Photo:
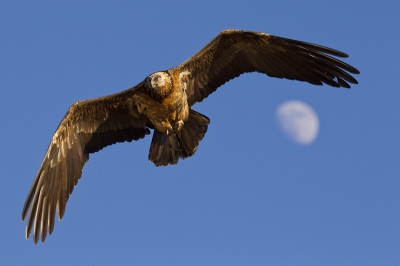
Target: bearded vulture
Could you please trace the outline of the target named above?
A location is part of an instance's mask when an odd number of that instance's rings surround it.
[[[246,72],[259,72],[272,77],[303,81],[316,85],[326,84],[333,87],[351,88],[349,84],[357,84],[357,80],[349,74],[360,74],[357,69],[335,58],[336,57],[347,58],[347,54],[327,47],[262,33],[240,30],[224,30],[192,57],[178,66],[164,71],[154,72],[134,87],[118,93],[103,97],[75,102],[69,109],[56,130],[28,194],[22,212],[22,220],[28,217],[25,235],[28,239],[33,228],[35,245],[40,238],[44,241],[48,232],[51,235],[54,228],[56,208],[59,221],[64,215],[68,199],[81,176],[84,164],[89,160],[89,155],[115,143],[142,139],[153,130],[153,135],[148,158],[157,166],[164,166],[177,163],[180,158],[184,159],[193,155],[204,136],[210,122],[209,118],[191,109],[193,105],[204,100],[219,87],[230,80]]]

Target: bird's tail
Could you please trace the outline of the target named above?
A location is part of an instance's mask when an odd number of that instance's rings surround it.
[[[155,129],[154,132],[148,158],[157,166],[172,164],[176,164],[180,158],[184,159],[194,154],[200,142],[203,138],[210,122],[209,118],[191,109],[189,111],[189,117],[187,121],[185,121],[181,129],[174,134],[169,135],[160,132]]]

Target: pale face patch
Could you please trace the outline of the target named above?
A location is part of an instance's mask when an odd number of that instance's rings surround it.
[[[172,89],[172,83],[171,76],[166,72],[156,72],[147,77],[146,83],[147,81],[147,90],[149,94],[150,94],[157,99],[162,99],[167,96],[168,96]]]

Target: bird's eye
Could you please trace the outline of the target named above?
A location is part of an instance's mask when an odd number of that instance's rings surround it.
[[[154,79],[157,83],[158,82],[162,80],[162,76],[160,75],[158,75],[154,77]]]

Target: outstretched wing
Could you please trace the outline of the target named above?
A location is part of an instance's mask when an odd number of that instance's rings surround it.
[[[272,77],[303,81],[316,85],[326,84],[335,87],[351,88],[348,83],[358,84],[356,80],[348,73],[359,74],[357,69],[328,55],[339,57],[349,57],[345,53],[329,48],[309,43],[288,39],[267,34],[240,30],[224,30],[207,45],[192,57],[172,70],[182,72],[187,71],[191,74],[187,82],[186,92],[188,99],[189,107],[201,101],[223,84],[232,79],[246,72],[260,72]]]
[[[29,192],[22,213],[23,221],[29,212],[26,230],[26,239],[30,236],[33,227],[34,229],[34,242],[37,243],[40,237],[45,240],[47,233],[52,234],[55,222],[56,207],[59,220],[63,217],[68,199],[81,176],[84,164],[88,161],[90,153],[96,152],[107,146],[120,142],[136,140],[143,138],[150,133],[151,124],[147,117],[139,113],[133,98],[137,97],[141,83],[135,87],[117,94],[95,99],[76,102],[71,106],[58,127],[54,135]]]

